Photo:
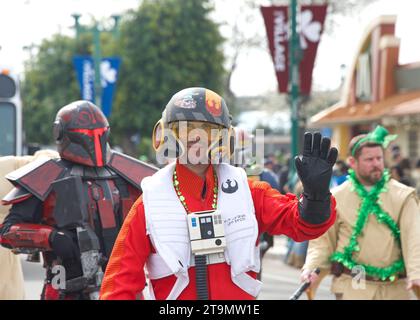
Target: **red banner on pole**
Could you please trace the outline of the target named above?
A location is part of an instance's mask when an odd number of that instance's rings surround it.
[[[312,73],[317,50],[321,36],[326,15],[327,5],[302,5],[300,13],[300,29],[300,45],[303,52],[303,58],[300,63],[300,92],[305,95],[309,95],[311,91],[312,77]]]
[[[270,7],[261,7],[261,11],[264,19],[268,40],[269,47],[274,64],[278,85],[278,89],[280,93],[284,93],[288,92],[288,39],[288,6],[272,6]]]
[[[304,95],[309,95],[311,90],[312,78],[312,72],[318,46],[323,29],[327,9],[327,5],[303,5],[298,16],[298,30],[300,37],[300,45],[302,52],[302,59],[299,66],[300,82],[300,93]],[[289,78],[288,73],[288,6],[271,6],[269,7],[260,7],[264,20],[268,38],[269,47],[274,64],[278,83],[278,89],[280,93],[288,93],[288,82]]]

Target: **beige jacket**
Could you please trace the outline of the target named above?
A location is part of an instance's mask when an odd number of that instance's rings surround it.
[[[355,261],[365,264],[369,264],[378,267],[387,267],[403,255],[407,273],[409,280],[420,279],[420,209],[415,190],[391,179],[388,185],[388,191],[381,194],[379,198],[382,203],[381,207],[397,222],[401,232],[401,248],[399,247],[387,226],[378,222],[375,216],[370,215],[363,231],[358,239],[360,251],[354,254]],[[319,267],[322,271],[321,275],[328,275],[331,265],[329,258],[336,250],[343,252],[344,247],[348,245],[361,201],[356,193],[350,190],[351,183],[347,181],[331,191],[337,200],[337,218],[335,224],[320,238],[310,241],[304,269],[312,269]],[[333,279],[332,290],[335,294],[343,288],[340,282],[347,281],[352,278],[344,275]]]
[[[11,251],[0,246],[0,300],[12,299],[15,300],[24,299],[24,283],[21,265],[19,257],[11,252]],[[57,153],[49,150],[38,151],[34,156],[26,156],[20,157],[10,156],[0,157],[0,199],[2,199],[13,187],[11,183],[4,178],[5,175],[27,164],[28,163],[41,157],[57,157]],[[8,213],[10,206],[4,206],[0,205],[0,222],[1,224]]]

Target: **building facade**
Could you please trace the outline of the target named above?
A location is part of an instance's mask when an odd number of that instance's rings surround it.
[[[347,155],[347,147],[352,137],[371,130],[380,123],[399,138],[392,143],[399,146],[403,156],[411,159],[413,164],[420,158],[420,62],[403,65],[398,64],[400,41],[395,35],[396,16],[381,16],[370,24],[363,35],[344,84],[341,98],[339,102],[313,116],[310,120],[309,126],[315,128],[332,128],[332,141],[339,149],[339,158],[344,159]]]

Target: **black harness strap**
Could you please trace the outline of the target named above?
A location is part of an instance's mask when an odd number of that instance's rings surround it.
[[[207,266],[206,255],[196,255],[194,256],[195,262],[196,284],[197,295],[197,299],[200,300],[209,300],[208,293],[207,268]]]

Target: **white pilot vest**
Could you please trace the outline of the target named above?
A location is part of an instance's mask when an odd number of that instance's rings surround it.
[[[187,221],[187,214],[174,189],[172,180],[175,163],[172,163],[151,176],[143,179],[141,183],[146,222],[146,230],[156,250],[155,254],[150,255],[146,264],[149,279],[158,279],[171,275],[175,275],[177,279],[167,298],[169,301],[177,298],[189,283],[188,269],[191,265],[192,257]],[[256,244],[258,233],[258,226],[255,215],[255,211],[245,171],[227,164],[220,164],[215,167],[218,178],[218,197],[217,210],[221,213],[224,224],[226,241],[227,245],[224,254],[225,260],[231,267],[231,279],[236,285],[249,294],[256,297],[261,289],[261,282],[245,273],[249,271],[260,272],[260,259],[259,250]],[[230,186],[226,183],[229,178],[232,193],[223,192]],[[152,285],[150,285],[150,296],[154,298]],[[232,192],[236,187],[235,181],[238,187],[236,191]]]

